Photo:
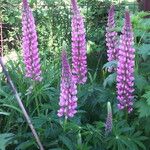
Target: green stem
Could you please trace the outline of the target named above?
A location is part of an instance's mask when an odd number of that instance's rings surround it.
[[[35,100],[35,101],[37,113],[38,117],[40,114],[40,110],[39,105],[40,107],[39,101],[36,95]],[[37,89],[36,88],[36,81],[33,80],[32,83],[31,87],[32,86],[33,86],[33,90],[34,88],[36,92]]]
[[[127,123],[128,121],[128,110],[126,108],[125,112],[125,116]]]
[[[38,117],[40,115],[40,111],[38,99],[36,97],[35,100],[36,106]]]
[[[67,117],[65,117],[64,124],[64,133],[66,131],[67,119]]]

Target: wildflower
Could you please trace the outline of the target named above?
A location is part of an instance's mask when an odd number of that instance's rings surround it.
[[[131,24],[129,10],[126,10],[125,15],[125,19],[124,26],[122,32],[121,39],[120,37],[119,55],[118,59],[117,76],[117,94],[118,94],[117,98],[119,101],[118,107],[119,109],[123,109],[126,108],[129,113],[134,109],[132,108],[134,96],[133,97],[134,87],[134,61],[135,53],[134,55],[135,50],[133,47],[134,41],[132,29],[132,25]]]
[[[23,54],[24,62],[26,69],[26,77],[28,77],[34,80],[40,81],[42,80],[41,73],[41,68],[39,54],[38,49],[38,45],[36,29],[34,18],[31,10],[27,1],[28,0],[23,0],[23,6],[22,23],[22,33],[23,31],[22,42]]]
[[[84,84],[86,82],[87,78],[87,62],[86,49],[86,45],[85,30],[84,25],[83,18],[80,14],[79,7],[78,9],[77,1],[75,0],[71,0],[72,6],[72,11],[73,13],[71,23],[72,30],[71,34],[72,38],[72,73],[74,82],[80,84]]]
[[[107,117],[105,125],[105,135],[108,135],[112,130],[112,113],[111,104],[109,101],[107,104]]]
[[[116,31],[114,31],[115,25],[114,15],[115,15],[114,9],[114,5],[113,4],[110,8],[108,15],[108,19],[106,31],[106,44],[108,48],[107,52],[108,60],[109,61],[117,60],[118,58],[118,44],[117,35],[118,35]],[[107,70],[110,72],[112,72],[113,68],[111,67]]]
[[[76,114],[77,110],[76,112],[77,104],[77,87],[72,78],[72,75],[70,67],[68,62],[67,57],[66,51],[63,51],[62,54],[62,70],[61,85],[60,102],[59,101],[60,109],[58,111],[58,116],[60,117],[65,116],[65,118],[72,117]]]
[[[0,22],[0,56],[2,56],[3,52],[3,42],[2,29],[2,22]],[[0,21],[1,21],[1,20],[0,19]]]

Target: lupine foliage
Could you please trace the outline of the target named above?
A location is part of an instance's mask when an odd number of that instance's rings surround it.
[[[70,13],[70,9],[66,5],[66,1],[61,3],[57,0],[54,1],[40,0],[45,3],[36,5],[36,1],[29,1],[36,22],[37,28],[39,46],[39,50],[41,54],[41,64],[43,81],[35,83],[31,89],[31,81],[25,77],[25,71],[22,57],[20,53],[21,29],[21,11],[14,7],[10,11],[7,6],[11,3],[11,7],[21,4],[19,0],[4,1],[9,2],[8,5],[4,5],[5,9],[4,21],[14,26],[8,34],[4,28],[4,48],[16,49],[18,52],[18,61],[9,60],[6,65],[12,79],[17,88],[25,106],[32,119],[32,121],[41,139],[45,149],[66,150],[94,150],[98,149],[107,150],[134,150],[149,150],[150,134],[149,123],[150,125],[150,106],[149,99],[150,88],[149,47],[150,42],[149,25],[149,19],[145,19],[148,14],[143,12],[134,12],[130,11],[131,17],[131,21],[134,35],[135,61],[134,79],[135,89],[134,93],[135,99],[132,112],[128,114],[123,111],[118,110],[117,106],[116,77],[117,75],[115,71],[113,73],[107,72],[108,68],[117,66],[117,61],[112,61],[107,64],[107,47],[105,47],[105,31],[107,19],[107,14],[110,5],[109,1],[102,2],[98,0],[88,1],[88,9],[86,9],[86,1],[82,0],[78,0],[78,6],[84,17],[87,36],[88,62],[88,79],[85,85],[78,85],[77,92],[78,101],[77,112],[72,119],[70,116],[65,122],[63,117],[58,117],[57,112],[60,108],[59,104],[61,89],[60,90],[62,68],[61,63],[62,41],[66,41],[68,45],[66,49],[68,56],[68,60],[71,66],[71,18],[66,14]],[[4,75],[0,72],[0,149],[6,149],[10,150],[15,149],[38,149],[37,146],[17,104],[10,88],[5,79]],[[115,5],[116,27],[114,29],[120,36],[124,22],[124,6],[123,5]],[[105,125],[107,118],[107,102],[111,102],[113,123],[111,133],[105,136]],[[52,9],[46,7],[45,4],[57,6]],[[10,42],[5,38],[9,36]],[[106,70],[101,69],[103,65]],[[14,48],[12,43],[15,43]]]

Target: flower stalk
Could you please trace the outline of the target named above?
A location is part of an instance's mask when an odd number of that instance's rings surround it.
[[[68,119],[66,118],[72,117],[77,113],[77,109],[76,111],[77,105],[77,87],[72,78],[72,75],[69,63],[67,59],[67,54],[65,50],[63,50],[62,55],[62,72],[61,79],[61,83],[60,87],[61,85],[60,101],[59,100],[60,109],[58,110],[58,114],[56,114],[60,117],[65,116],[66,121]]]
[[[132,28],[129,11],[130,10],[126,9],[125,16],[125,20],[124,25],[122,30],[122,34],[120,40],[118,63],[117,72],[117,94],[118,94],[117,98],[119,102],[118,104],[118,108],[122,110],[123,109],[127,109],[128,113],[129,113],[133,110],[132,105],[133,107],[133,103],[134,95],[133,97],[134,87],[134,69],[135,59],[134,61],[135,55],[135,49],[133,48],[134,40],[132,29]]]
[[[107,136],[112,130],[113,123],[112,122],[112,112],[111,103],[109,102],[107,102],[107,117],[105,125],[105,135]]]
[[[2,28],[2,14],[0,12],[0,56],[3,56],[3,41]]]
[[[106,45],[108,49],[107,50],[107,55],[109,63],[111,61],[118,60],[118,41],[117,37],[118,35],[116,31],[115,30],[115,18],[114,20],[115,14],[114,9],[114,5],[111,5],[111,6],[108,13],[108,18],[106,30]],[[116,68],[109,67],[111,68],[108,68],[108,71],[111,72]]]
[[[38,45],[37,36],[35,22],[32,12],[30,8],[27,0],[23,0],[23,5],[22,22],[22,44],[23,54],[24,62],[26,69],[26,74],[25,76],[32,79],[33,80],[37,81],[41,81],[42,80],[41,73],[40,56],[39,58]]]
[[[71,26],[72,30],[71,34],[72,40],[72,70],[73,80],[78,84],[84,84],[87,80],[87,62],[86,45],[86,39],[84,23],[83,18],[80,14],[79,8],[77,4],[77,0],[71,0],[72,10]]]

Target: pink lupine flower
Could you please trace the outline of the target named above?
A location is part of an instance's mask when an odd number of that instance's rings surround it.
[[[3,54],[3,41],[2,28],[2,22],[0,22],[0,58]],[[0,21],[1,21],[1,20],[0,19]]]
[[[72,15],[71,24],[72,30],[71,34],[72,38],[72,68],[73,80],[78,84],[84,84],[86,82],[87,78],[87,63],[86,46],[85,30],[84,25],[83,18],[80,14],[79,7],[78,9],[77,1],[75,0],[71,0],[72,8]]]
[[[66,51],[63,51],[62,54],[62,68],[61,85],[60,102],[59,101],[60,108],[57,115],[60,117],[65,116],[65,118],[73,117],[76,114],[77,110],[76,111],[77,105],[77,87],[72,78],[72,75],[69,63],[68,63]]]
[[[133,97],[134,87],[134,61],[135,53],[134,55],[135,49],[133,48],[134,40],[132,29],[132,27],[130,19],[130,15],[128,10],[126,10],[125,15],[125,21],[120,40],[119,53],[118,61],[117,74],[117,94],[118,94],[117,98],[119,101],[118,108],[120,109],[124,109],[125,107],[128,111],[130,113],[133,109],[132,107],[133,103],[134,95]]]
[[[36,29],[34,18],[31,10],[27,1],[28,0],[23,0],[23,5],[22,22],[22,42],[23,54],[24,62],[26,69],[26,77],[28,77],[34,80],[40,81],[42,80],[41,73],[41,68],[39,54],[38,49],[38,45]]]
[[[108,15],[108,20],[106,30],[106,45],[108,48],[107,52],[108,60],[109,61],[119,60],[118,59],[118,42],[117,35],[118,35],[116,31],[114,31],[115,27],[115,19],[114,21],[115,14],[114,10],[114,6],[113,4],[110,8]],[[114,68],[109,68],[108,71],[111,72],[112,72],[113,69],[114,71]]]
[[[111,104],[109,101],[107,104],[107,117],[105,125],[105,135],[108,135],[112,130],[112,113]]]

